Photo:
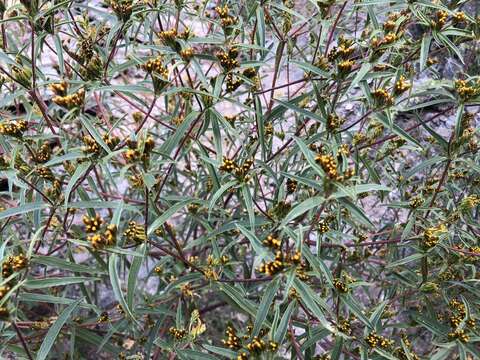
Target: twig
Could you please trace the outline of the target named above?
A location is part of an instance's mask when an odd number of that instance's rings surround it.
[[[22,335],[20,330],[16,324],[15,321],[12,321],[11,323],[15,330],[22,344],[22,346],[25,351],[27,355],[30,360],[34,360],[33,359],[32,355]]]
[[[289,332],[292,344],[294,348],[296,355],[297,355],[297,359],[304,360],[304,358],[301,352],[300,346],[296,340],[291,321],[289,321]]]
[[[333,37],[335,31],[342,14],[348,2],[349,1],[345,1],[342,6],[338,14],[330,31],[327,43],[325,48],[325,52],[324,55],[327,56],[328,54],[329,47],[332,41]]]

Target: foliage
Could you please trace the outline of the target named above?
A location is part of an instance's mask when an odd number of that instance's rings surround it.
[[[0,63],[1,228],[0,343],[2,358],[35,359],[59,358],[82,359],[409,359],[480,359],[478,320],[480,299],[479,276],[479,163],[476,121],[480,99],[478,48],[480,30],[479,3],[471,0],[369,0],[351,1],[319,0],[164,1],[150,0],[70,1],[0,1],[1,24]]]

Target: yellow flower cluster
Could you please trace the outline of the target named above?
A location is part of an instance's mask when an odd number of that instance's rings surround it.
[[[246,77],[250,79],[251,79],[255,78],[258,74],[256,69],[252,67],[249,67],[244,70],[243,70],[242,74]]]
[[[52,151],[49,142],[45,142],[40,146],[39,150],[35,153],[35,161],[39,163],[44,163],[50,160],[51,155]]]
[[[105,323],[109,321],[109,316],[108,312],[104,311],[105,312],[102,312],[97,320],[97,323]]]
[[[23,134],[27,129],[27,121],[23,120],[20,120],[16,121],[11,121],[4,123],[0,124],[0,134],[15,137],[20,138],[24,135]]]
[[[163,274],[163,270],[162,266],[158,265],[154,267],[154,270],[155,274],[159,276]]]
[[[100,228],[101,224],[104,222],[100,215],[96,214],[94,217],[90,217],[86,215],[84,216],[82,220],[85,226],[85,231],[88,233],[92,233],[97,232]]]
[[[337,325],[338,330],[345,334],[350,335],[351,335],[352,331],[351,325],[349,320],[345,319],[343,319],[339,321]]]
[[[477,95],[479,93],[479,89],[480,88],[469,85],[467,81],[459,79],[455,81],[455,88],[458,94],[461,99],[466,100],[472,97]]]
[[[193,297],[195,293],[194,292],[192,287],[191,284],[187,283],[180,285],[180,290],[183,296],[187,298],[192,297]]]
[[[460,11],[456,12],[455,12],[452,17],[453,17],[453,21],[458,24],[459,23],[465,22],[467,19],[467,18],[464,12]]]
[[[247,344],[246,347],[249,351],[253,353],[257,353],[263,351],[266,347],[265,341],[262,339],[256,336],[254,337],[253,337],[252,341]]]
[[[261,264],[258,270],[259,272],[264,273],[269,276],[272,276],[284,270],[286,265],[283,260],[283,254],[279,251],[275,254],[275,258],[273,261],[265,262]]]
[[[301,265],[301,253],[297,250],[293,255],[289,254],[285,254],[280,251],[276,251],[275,257],[273,261],[264,262],[259,266],[258,271],[265,274],[269,276],[273,276],[276,274],[281,272],[289,266],[296,265]]]
[[[383,348],[387,348],[393,345],[394,341],[377,334],[376,332],[371,332],[365,339],[365,340],[370,347],[374,348],[379,347]]]
[[[16,272],[20,271],[28,266],[28,262],[26,257],[22,254],[20,254],[16,256],[8,256],[5,260],[2,265],[2,276],[3,278],[7,278],[15,272]]]
[[[109,224],[102,233],[100,232],[100,228],[104,221],[97,213],[95,216],[91,217],[85,215],[82,220],[85,226],[85,231],[92,234],[87,237],[87,239],[91,244],[94,249],[100,249],[106,246],[111,246],[115,245],[117,232],[117,226],[114,224]]]
[[[443,10],[438,10],[435,15],[436,19],[431,21],[432,28],[433,27],[439,29],[441,29],[446,23],[448,18],[448,14],[447,12]]]
[[[298,184],[299,183],[295,180],[291,179],[287,179],[286,184],[286,189],[288,194],[292,194],[293,193],[297,190]]]
[[[117,232],[117,228],[115,224],[109,224],[106,229],[104,233],[105,243],[107,245],[114,245],[115,243],[116,236]]]
[[[419,195],[417,196],[415,196],[410,199],[409,204],[412,209],[416,209],[420,207],[424,202],[424,199]]]
[[[237,336],[236,331],[232,326],[228,326],[225,331],[225,333],[227,338],[226,339],[222,339],[222,343],[232,350],[236,350],[241,348],[240,338]]]
[[[475,330],[476,326],[476,321],[472,318],[467,318],[467,313],[466,308],[464,303],[456,299],[452,299],[448,304],[450,310],[449,321],[452,331],[448,333],[448,337],[452,340],[458,340],[465,343],[469,341],[470,337],[467,331],[470,330]],[[463,321],[465,325],[462,327]]]
[[[69,95],[62,96],[58,95],[54,97],[53,97],[52,101],[56,104],[65,108],[70,109],[75,107],[79,107],[83,105],[85,100],[85,91],[84,89],[80,89],[79,91],[73,94]]]
[[[200,205],[195,203],[191,203],[193,204],[189,204],[187,207],[188,212],[193,213],[191,214],[196,214],[200,208]]]
[[[222,165],[220,166],[220,170],[230,173],[234,174],[236,177],[244,181],[248,181],[250,177],[249,177],[248,173],[250,169],[253,164],[253,160],[251,159],[246,159],[243,164],[244,165],[239,166],[233,159],[225,158],[224,157]]]
[[[238,78],[232,73],[228,73],[226,76],[226,88],[227,92],[232,92],[239,88],[242,85],[243,81],[242,79]]]
[[[51,186],[46,187],[45,190],[45,194],[49,197],[56,200],[58,202],[60,202],[64,200],[64,195],[62,192],[62,182],[58,179],[54,179],[52,182]]]
[[[317,228],[320,234],[323,234],[329,231],[330,229],[329,223],[325,220],[323,220],[319,222]]]
[[[128,241],[138,244],[146,241],[147,238],[144,226],[143,226],[139,224],[134,221],[130,221],[128,225],[128,227],[125,231],[123,235],[127,238]]]
[[[187,335],[187,331],[184,329],[178,329],[174,327],[170,327],[169,332],[174,338],[175,340],[179,341],[184,339]]]
[[[217,57],[220,62],[221,66],[226,70],[229,71],[239,66],[239,62],[237,59],[239,52],[238,54],[238,49],[234,47],[233,47],[226,51],[221,51],[216,54]]]
[[[435,246],[438,242],[441,235],[447,232],[447,228],[445,224],[442,223],[434,227],[427,228],[424,233],[423,245],[427,248],[431,248]]]
[[[144,161],[148,161],[151,153],[155,146],[155,142],[152,136],[148,136],[142,144],[136,141],[128,140],[127,143],[128,149],[125,154],[125,157],[128,162],[132,163],[139,160]]]
[[[336,179],[338,175],[337,168],[337,163],[333,155],[329,154],[319,154],[315,159],[316,162],[319,163],[322,168],[330,179]]]
[[[220,271],[223,265],[227,264],[230,260],[228,256],[224,255],[219,258],[214,257],[213,255],[209,255],[207,259],[207,263],[203,270],[204,277],[208,280],[213,280],[215,281],[219,279],[219,271],[215,268],[220,267]],[[198,257],[192,257],[191,262],[195,262],[198,261]]]
[[[214,268],[210,266],[206,268],[203,273],[206,280],[212,280],[217,281],[219,278],[219,274],[213,269]]]
[[[279,250],[281,246],[281,240],[276,237],[272,234],[269,234],[265,240],[263,242],[264,245],[270,248],[277,250]]]
[[[96,155],[100,154],[101,150],[100,145],[90,136],[84,136],[82,139],[84,145],[81,150],[85,153],[90,154],[96,154]]]
[[[329,61],[333,61],[337,59],[338,58],[345,60],[352,55],[355,50],[355,46],[353,44],[353,40],[351,39],[347,39],[343,36],[340,36],[338,43],[338,47],[333,47],[328,54],[328,59]]]
[[[480,196],[476,194],[472,194],[464,198],[461,202],[459,208],[464,211],[468,211],[474,208],[480,204]]]
[[[393,104],[394,100],[393,98],[384,87],[379,89],[377,89],[372,92],[372,95],[378,106],[389,106]]]
[[[175,29],[171,29],[169,30],[165,30],[160,32],[158,36],[159,36],[161,42],[165,45],[175,48],[177,47],[177,43],[176,42],[178,34],[176,30]]]
[[[344,60],[340,62],[337,64],[339,71],[342,73],[347,73],[351,72],[352,68],[355,63],[353,60]]]
[[[201,320],[199,311],[197,309],[193,310],[191,315],[189,329],[189,334],[191,335],[192,339],[195,339],[200,335],[206,331],[206,327],[205,323]]]
[[[68,88],[68,84],[66,81],[62,81],[59,83],[53,83],[49,85],[50,90],[51,90],[57,95],[61,96],[65,96],[67,93]]]
[[[448,332],[448,337],[453,340],[458,340],[464,343],[466,343],[469,341],[470,337],[465,331],[464,329],[457,329],[453,331],[449,333]]]
[[[14,272],[20,271],[28,266],[28,262],[26,257],[22,254],[20,254],[15,256],[11,255],[6,257],[2,264],[2,278],[6,279],[11,276]],[[4,298],[12,288],[12,282],[16,280],[10,280],[10,282],[6,282],[4,285],[0,286],[0,301]],[[0,308],[0,319],[5,320],[9,317],[9,310],[5,305]]]
[[[168,70],[163,64],[163,58],[162,56],[158,56],[154,58],[149,60],[143,64],[141,66],[142,69],[151,74],[154,73],[160,75],[163,79],[168,79],[169,74]]]
[[[348,284],[340,279],[337,278],[333,280],[333,284],[335,288],[336,289],[340,292],[343,293],[347,293],[349,290]]]
[[[125,21],[129,19],[132,13],[133,9],[133,0],[111,0],[110,5],[112,9],[115,13],[119,19]]]
[[[230,15],[229,13],[229,9],[227,5],[223,5],[225,6],[218,6],[214,9],[221,20],[221,24],[223,28],[225,28],[234,25],[238,22],[237,18]]]
[[[403,75],[401,75],[395,84],[394,89],[394,93],[398,95],[410,89],[411,87],[411,85],[406,79]]]
[[[35,169],[35,173],[43,179],[49,181],[54,181],[55,179],[53,173],[50,168],[42,166],[40,166]]]
[[[181,50],[179,54],[182,59],[187,62],[191,60],[194,55],[194,52],[193,48],[187,48],[182,50]]]
[[[269,341],[268,344],[264,340],[257,336],[255,336],[250,342],[246,344],[246,347],[248,351],[252,354],[258,354],[266,350],[274,352],[278,350],[278,343],[277,343],[273,341]],[[246,354],[244,353],[246,357]]]
[[[237,360],[248,360],[252,355],[255,359],[259,356],[261,356],[261,352],[266,351],[274,352],[278,350],[279,344],[273,341],[266,341],[262,339],[267,333],[267,329],[261,329],[258,336],[253,337],[251,340],[244,345],[245,349],[249,352],[243,351],[238,352],[237,356]],[[226,346],[232,350],[239,350],[243,347],[240,338],[237,334],[236,330],[232,326],[228,326],[225,333],[226,333],[227,338],[222,341]],[[247,325],[245,333],[242,337],[244,341],[250,340],[253,329],[253,325]]]
[[[400,347],[397,347],[394,351],[394,356],[396,356],[396,358],[404,360],[420,360],[420,357],[415,353],[409,349],[410,350],[406,350]]]
[[[105,133],[102,137],[103,140],[108,147],[112,150],[119,144],[120,140],[117,136],[113,136],[106,134]]]
[[[375,37],[372,39],[370,44],[372,48],[376,49],[380,47],[385,45],[389,45],[393,43],[397,40],[397,35],[392,32],[388,32],[384,37],[379,39]]]
[[[0,300],[4,298],[3,297],[11,290],[11,287],[7,284],[8,285],[0,286]]]
[[[332,113],[327,117],[326,126],[328,131],[333,132],[339,128],[345,121],[345,119],[337,115]]]

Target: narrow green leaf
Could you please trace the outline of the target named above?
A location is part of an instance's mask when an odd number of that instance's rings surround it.
[[[267,252],[262,245],[262,244],[255,235],[254,233],[247,229],[243,226],[239,224],[235,224],[242,233],[250,242],[254,250],[256,255],[260,257],[262,259],[266,257],[267,256]]]
[[[369,218],[362,209],[353,203],[349,200],[345,198],[340,198],[339,201],[346,208],[351,212],[353,216],[357,218],[360,222],[367,226],[371,228],[374,228],[375,226],[371,221]]]
[[[255,317],[256,313],[256,308],[255,304],[250,301],[251,300],[246,299],[245,295],[243,294],[237,289],[233,286],[226,284],[220,284],[219,289],[238,305],[243,311],[252,316]]]
[[[81,179],[90,168],[90,164],[86,162],[83,162],[76,167],[75,171],[70,180],[66,188],[65,193],[65,207],[68,207],[69,200],[71,192],[76,183]]]
[[[275,333],[274,337],[274,341],[278,343],[282,343],[284,339],[287,332],[288,325],[292,314],[297,304],[295,300],[289,303],[287,308],[283,314]]]
[[[105,273],[105,271],[92,266],[82,265],[71,262],[58,258],[50,256],[44,256],[36,255],[31,258],[32,263],[35,263],[49,266],[53,268],[66,270],[68,271],[80,273],[87,273],[94,274]]]
[[[178,127],[173,135],[168,137],[166,141],[161,145],[158,151],[163,154],[170,156],[175,147],[179,145],[181,141],[184,137],[191,125],[198,117],[200,113],[195,111],[192,111],[186,116]]]
[[[369,319],[366,316],[364,312],[359,306],[358,302],[349,294],[345,295],[347,296],[341,296],[341,300],[346,304],[350,311],[352,311],[358,319],[366,325],[371,329],[373,330],[373,326]]]
[[[147,235],[151,235],[155,230],[164,224],[167,220],[171,218],[171,216],[175,214],[175,213],[189,204],[193,202],[193,199],[188,199],[190,200],[186,200],[178,202],[172,206],[167,210],[150,225],[147,232]]]
[[[460,138],[463,133],[463,118],[465,105],[463,103],[459,105],[457,109],[455,125],[455,133],[456,139],[460,139]]]
[[[290,211],[285,217],[282,221],[281,225],[279,226],[283,227],[284,226],[294,219],[308,211],[314,208],[319,206],[325,202],[324,198],[320,196],[314,196],[316,197],[309,198],[305,200],[301,203],[296,206],[292,209]]]
[[[425,255],[421,253],[416,253],[399,260],[391,263],[387,265],[387,268],[392,268],[410,263],[411,262],[416,261],[424,257]]]
[[[274,100],[279,103],[285,107],[308,118],[313,119],[321,123],[324,123],[325,121],[321,116],[312,112],[297,106],[292,101],[286,102],[276,99]]]
[[[229,359],[233,359],[236,360],[237,358],[237,352],[227,349],[206,344],[202,347],[209,351],[218,355],[224,356],[225,357]]]
[[[37,279],[30,279],[25,282],[24,287],[28,289],[41,289],[72,284],[82,283],[89,281],[96,281],[100,280],[99,278],[89,277],[49,277],[51,278]]]
[[[128,280],[127,287],[127,304],[130,309],[134,308],[133,307],[134,301],[134,297],[137,290],[136,287],[137,279],[140,268],[144,260],[144,257],[135,257],[132,262],[131,266],[129,270]],[[147,245],[143,244],[139,247],[138,251],[145,256],[146,250],[146,246]]]
[[[76,300],[63,297],[59,297],[55,296],[42,294],[32,293],[21,292],[18,296],[19,301],[22,302],[43,303],[47,303],[63,305],[69,305],[75,302]],[[96,306],[85,303],[78,305],[83,308],[87,308],[92,310],[96,310],[97,308]]]
[[[40,203],[30,203],[26,204],[13,208],[13,207],[6,210],[0,212],[0,220],[14,216],[23,214],[34,211],[41,210],[45,209],[49,207],[48,204],[42,203],[38,202]]]
[[[330,77],[330,74],[324,70],[307,62],[301,62],[293,60],[290,63],[297,66],[306,72],[310,72],[314,74],[318,75],[327,79]]]
[[[382,317],[383,311],[388,303],[388,300],[384,300],[386,301],[383,301],[375,307],[375,309],[369,319],[372,324],[373,328],[375,328],[380,324],[380,320]]]
[[[404,174],[404,178],[403,182],[408,179],[412,176],[419,173],[423,170],[430,166],[436,164],[434,165],[440,164],[447,159],[446,157],[442,156],[434,156],[422,162],[411,169],[406,173]]]
[[[315,300],[318,296],[310,287],[299,280],[295,278],[293,285],[296,290],[299,294],[302,301],[313,314],[319,321],[324,328],[329,330],[329,331],[333,332],[333,329],[329,322],[327,321],[323,312]]]
[[[210,219],[211,212],[217,200],[229,189],[234,186],[237,182],[236,180],[231,180],[225,184],[220,187],[213,195],[210,201],[209,202],[208,210],[209,218]]]
[[[304,247],[303,249],[303,253],[308,262],[312,267],[318,274],[318,275],[323,274],[324,277],[325,275],[326,280],[329,285],[329,286],[333,288],[333,276],[330,270],[322,260],[311,253],[310,249],[308,247]]]
[[[255,213],[253,201],[248,185],[244,184],[242,186],[242,192],[243,198],[245,202],[245,206],[248,213],[250,224],[251,229],[254,231],[255,227]]]
[[[305,157],[309,165],[314,169],[317,174],[323,177],[326,176],[324,172],[321,168],[316,162],[313,156],[312,152],[300,138],[295,138],[295,140],[300,149],[302,153]]]
[[[425,67],[428,57],[432,36],[428,34],[425,34],[422,39],[421,45],[420,56],[420,63],[419,61],[420,68],[420,72],[422,72],[425,68]]]
[[[364,78],[372,68],[372,64],[368,62],[364,63],[363,63],[360,69],[355,76],[348,89],[345,94],[351,93],[349,92],[356,87]]]
[[[218,358],[212,355],[198,351],[189,349],[183,350],[177,349],[175,354],[179,355],[180,359],[187,360],[218,360]]]
[[[52,347],[56,339],[62,328],[78,305],[83,301],[83,298],[76,301],[68,306],[59,316],[49,329],[41,345],[36,358],[38,360],[42,360],[46,359],[49,354]]]
[[[110,280],[115,297],[126,313],[134,320],[134,316],[131,309],[125,300],[121,286],[118,272],[118,268],[119,256],[115,254],[112,254],[109,259],[109,272]]]
[[[111,149],[109,147],[105,142],[103,139],[102,135],[98,132],[97,128],[93,125],[88,116],[86,116],[82,114],[81,116],[80,114],[80,119],[83,125],[86,129],[87,131],[104,150],[109,154],[111,153]]]
[[[259,306],[258,311],[255,318],[254,325],[252,333],[252,336],[257,336],[261,329],[264,324],[264,322],[267,317],[269,310],[273,303],[273,300],[279,288],[279,282],[277,278],[269,284],[266,289],[263,296]]]

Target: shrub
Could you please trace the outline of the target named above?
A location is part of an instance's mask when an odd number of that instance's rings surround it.
[[[140,359],[480,359],[479,334],[475,324],[479,314],[479,162],[476,126],[480,96],[478,49],[480,22],[478,1],[293,0],[192,1],[114,0],[107,1],[0,1],[1,24],[0,59],[1,87],[0,111],[1,227],[0,343],[3,358]]]

